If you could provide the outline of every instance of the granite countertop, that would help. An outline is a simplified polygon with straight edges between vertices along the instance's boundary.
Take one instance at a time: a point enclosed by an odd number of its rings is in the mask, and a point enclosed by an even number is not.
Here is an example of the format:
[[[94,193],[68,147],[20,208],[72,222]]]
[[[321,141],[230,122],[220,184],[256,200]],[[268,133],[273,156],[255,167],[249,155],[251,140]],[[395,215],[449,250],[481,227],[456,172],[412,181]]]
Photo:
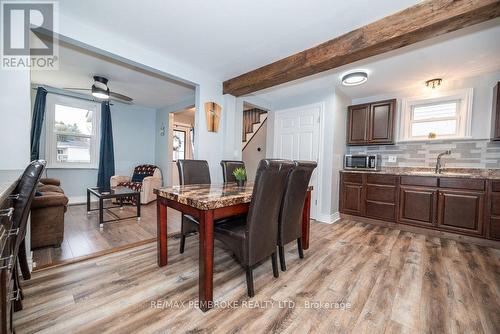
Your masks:
[[[194,185],[174,186],[154,189],[154,193],[161,197],[181,203],[202,210],[208,210],[245,203],[251,203],[254,182],[248,182],[244,187],[238,187],[236,183],[201,185]],[[313,190],[312,185],[307,190]]]
[[[341,172],[352,173],[366,173],[383,174],[398,175],[421,176],[431,176],[463,178],[497,179],[500,179],[500,169],[489,169],[467,168],[443,168],[441,174],[437,174],[434,172],[434,168],[418,167],[382,167],[382,169],[378,171],[362,170],[341,170]]]
[[[3,203],[5,199],[9,196],[15,187],[17,182],[18,181],[14,180],[11,182],[1,182],[0,185],[0,203]]]

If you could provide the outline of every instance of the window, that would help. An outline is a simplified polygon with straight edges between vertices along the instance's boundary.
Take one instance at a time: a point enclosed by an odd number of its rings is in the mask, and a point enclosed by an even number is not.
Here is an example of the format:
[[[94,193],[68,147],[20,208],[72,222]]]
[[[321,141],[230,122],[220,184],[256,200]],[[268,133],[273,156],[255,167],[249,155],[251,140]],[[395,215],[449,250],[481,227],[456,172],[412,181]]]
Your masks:
[[[404,100],[403,103],[401,119],[401,133],[400,140],[404,141],[436,139],[448,139],[467,138],[470,134],[470,114],[472,99],[472,90],[463,90],[465,91],[443,94],[439,97],[427,98],[417,98]]]
[[[173,160],[176,161],[179,159],[185,159],[185,151],[186,133],[185,131],[175,130],[173,132]]]
[[[46,108],[46,158],[49,168],[98,168],[98,156],[99,104],[94,102],[77,99],[76,98],[64,97],[52,94],[48,94]]]

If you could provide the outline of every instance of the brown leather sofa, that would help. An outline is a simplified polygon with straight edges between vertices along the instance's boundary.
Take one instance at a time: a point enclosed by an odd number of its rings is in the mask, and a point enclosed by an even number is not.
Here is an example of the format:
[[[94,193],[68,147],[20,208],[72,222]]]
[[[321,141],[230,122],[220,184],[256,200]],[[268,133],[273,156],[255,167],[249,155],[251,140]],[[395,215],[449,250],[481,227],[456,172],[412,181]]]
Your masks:
[[[64,237],[64,215],[67,209],[68,199],[60,186],[60,181],[55,179],[47,179],[41,179],[37,187],[37,192],[31,205],[31,245],[32,249],[50,246],[60,247]]]

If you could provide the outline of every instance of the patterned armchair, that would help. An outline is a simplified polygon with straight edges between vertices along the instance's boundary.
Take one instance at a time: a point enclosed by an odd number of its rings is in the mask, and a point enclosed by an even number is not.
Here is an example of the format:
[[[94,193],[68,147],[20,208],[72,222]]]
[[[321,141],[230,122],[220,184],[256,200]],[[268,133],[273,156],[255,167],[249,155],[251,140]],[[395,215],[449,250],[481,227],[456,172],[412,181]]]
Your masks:
[[[120,176],[116,175],[111,177],[110,183],[111,187],[124,186],[134,190],[137,190],[141,192],[141,204],[146,204],[152,201],[156,200],[156,196],[153,192],[153,188],[158,188],[162,186],[162,181],[161,170],[157,166],[151,165],[140,165],[134,168],[134,172],[132,177],[126,176]]]

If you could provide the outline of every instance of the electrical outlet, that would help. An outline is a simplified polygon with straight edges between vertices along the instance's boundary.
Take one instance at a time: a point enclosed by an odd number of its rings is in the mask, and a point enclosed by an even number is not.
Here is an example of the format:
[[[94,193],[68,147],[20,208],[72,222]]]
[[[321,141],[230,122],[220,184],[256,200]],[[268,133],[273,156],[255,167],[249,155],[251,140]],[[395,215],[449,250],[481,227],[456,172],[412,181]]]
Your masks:
[[[397,160],[397,156],[391,155],[389,156],[388,157],[388,162],[393,163],[395,163]]]

